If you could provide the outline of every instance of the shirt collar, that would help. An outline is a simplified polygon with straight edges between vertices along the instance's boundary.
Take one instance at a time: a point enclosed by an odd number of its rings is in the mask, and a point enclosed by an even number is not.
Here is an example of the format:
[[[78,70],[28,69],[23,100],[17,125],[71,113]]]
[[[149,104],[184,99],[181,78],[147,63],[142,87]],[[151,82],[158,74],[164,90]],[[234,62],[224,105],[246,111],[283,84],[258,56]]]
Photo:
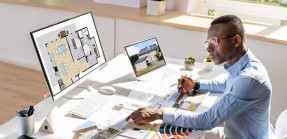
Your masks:
[[[225,61],[224,66],[225,70],[226,70],[233,76],[237,75],[238,72],[245,67],[250,60],[253,54],[252,53],[250,50],[246,50],[248,51],[235,63],[231,66],[226,62]]]

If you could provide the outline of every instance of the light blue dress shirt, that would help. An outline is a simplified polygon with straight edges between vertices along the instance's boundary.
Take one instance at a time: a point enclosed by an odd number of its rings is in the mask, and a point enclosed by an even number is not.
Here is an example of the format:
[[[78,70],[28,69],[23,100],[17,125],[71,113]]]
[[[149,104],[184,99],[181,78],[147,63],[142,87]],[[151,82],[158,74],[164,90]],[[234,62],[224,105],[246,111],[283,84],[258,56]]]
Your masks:
[[[207,111],[202,113],[184,112],[176,112],[164,111],[163,118],[163,122],[180,126],[196,129],[209,130],[215,127],[225,121],[224,132],[228,138],[245,139],[251,138],[260,139],[264,139],[269,137],[269,133],[270,109],[270,102],[272,89],[268,74],[261,62],[256,58],[250,50],[234,64],[231,66],[226,63],[225,62],[224,67],[228,72],[228,77],[206,81],[200,81],[200,91],[223,92],[225,93],[224,97]]]

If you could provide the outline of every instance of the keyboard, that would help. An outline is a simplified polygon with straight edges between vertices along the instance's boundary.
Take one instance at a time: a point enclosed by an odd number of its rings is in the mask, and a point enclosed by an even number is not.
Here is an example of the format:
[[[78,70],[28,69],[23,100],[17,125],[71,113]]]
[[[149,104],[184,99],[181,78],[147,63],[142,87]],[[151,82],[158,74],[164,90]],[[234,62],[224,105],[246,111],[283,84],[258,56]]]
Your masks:
[[[105,105],[109,102],[110,99],[105,96],[100,95],[95,93],[93,93],[88,97],[83,100],[79,104],[69,111],[70,114],[86,119],[88,118],[95,113]]]

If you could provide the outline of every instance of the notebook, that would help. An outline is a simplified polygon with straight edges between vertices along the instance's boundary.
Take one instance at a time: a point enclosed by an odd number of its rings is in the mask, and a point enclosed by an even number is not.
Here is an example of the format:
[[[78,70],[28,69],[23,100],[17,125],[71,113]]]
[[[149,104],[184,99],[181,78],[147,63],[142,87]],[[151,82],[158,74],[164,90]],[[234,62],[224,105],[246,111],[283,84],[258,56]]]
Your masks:
[[[171,86],[176,84],[178,79],[180,78],[180,74],[181,74],[179,69],[171,65],[167,65],[162,52],[160,48],[156,38],[150,38],[152,39],[145,40],[131,45],[125,46],[125,49],[129,58],[131,64],[135,74],[139,81],[140,80],[146,82],[152,82],[159,83],[165,86]]]

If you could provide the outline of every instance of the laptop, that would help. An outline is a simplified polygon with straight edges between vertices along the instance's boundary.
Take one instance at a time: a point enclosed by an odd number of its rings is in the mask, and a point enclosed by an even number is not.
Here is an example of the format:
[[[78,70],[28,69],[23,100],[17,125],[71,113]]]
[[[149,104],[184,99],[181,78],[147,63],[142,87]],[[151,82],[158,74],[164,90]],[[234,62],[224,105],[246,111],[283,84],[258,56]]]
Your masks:
[[[145,40],[131,45],[125,46],[125,49],[137,79],[146,82],[150,82],[159,83],[162,85],[171,87],[177,83],[177,79],[179,79],[181,73],[178,67],[175,67],[171,65],[167,65],[164,57],[156,38],[150,38],[152,39]]]

